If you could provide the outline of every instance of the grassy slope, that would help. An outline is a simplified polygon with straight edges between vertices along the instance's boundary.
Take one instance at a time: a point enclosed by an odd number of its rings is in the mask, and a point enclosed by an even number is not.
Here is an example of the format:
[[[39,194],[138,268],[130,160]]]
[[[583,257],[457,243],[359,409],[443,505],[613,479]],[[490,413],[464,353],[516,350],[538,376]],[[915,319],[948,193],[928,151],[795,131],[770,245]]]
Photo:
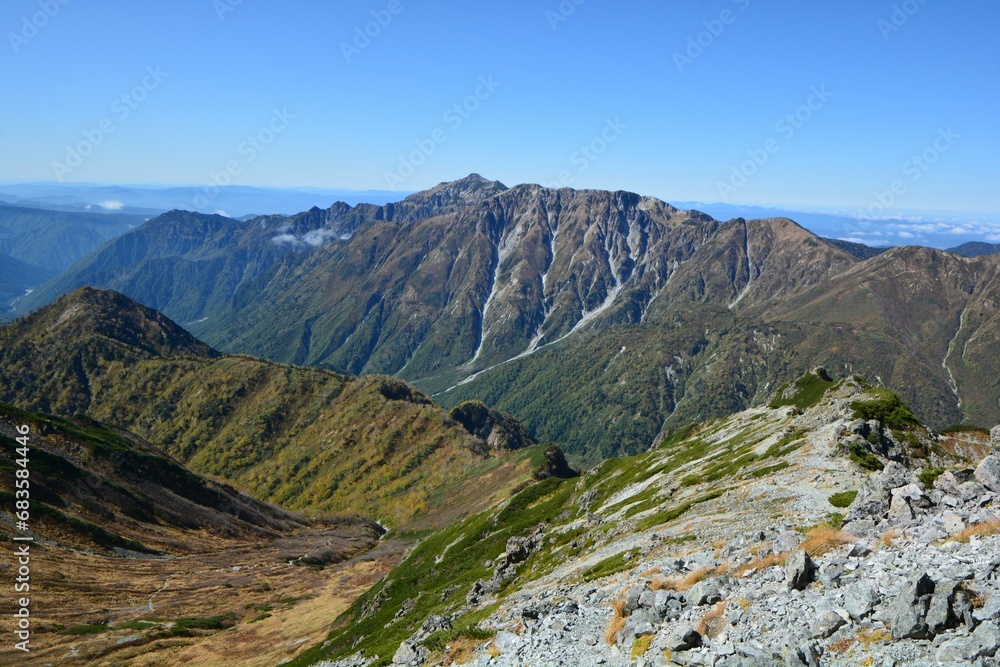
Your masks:
[[[472,512],[489,502],[491,494],[531,473],[524,454],[510,458],[488,458],[486,444],[468,432],[426,398],[392,377],[371,377],[357,380],[332,372],[266,362],[244,357],[219,357],[158,315],[133,303],[133,310],[124,310],[106,293],[85,290],[66,297],[52,306],[0,330],[0,399],[27,409],[60,414],[85,413],[127,429],[161,445],[197,472],[223,477],[256,496],[295,509],[317,512],[360,513],[395,527],[429,511],[452,517],[448,505],[471,476],[494,473],[469,508]]]

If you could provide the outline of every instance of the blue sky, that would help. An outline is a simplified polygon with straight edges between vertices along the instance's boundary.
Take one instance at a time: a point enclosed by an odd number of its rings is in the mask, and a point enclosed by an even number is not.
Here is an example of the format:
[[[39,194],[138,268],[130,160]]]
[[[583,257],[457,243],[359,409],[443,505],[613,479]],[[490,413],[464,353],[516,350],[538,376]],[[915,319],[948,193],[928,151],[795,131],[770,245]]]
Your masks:
[[[203,0],[145,3],[120,0],[7,0],[0,11],[0,69],[6,101],[0,108],[0,179],[201,184],[215,180],[251,185],[416,190],[475,171],[510,184],[525,182],[630,190],[674,200],[824,207],[889,215],[928,210],[1000,213],[1000,188],[996,188],[1000,100],[1000,4],[992,0],[781,2],[774,0],[709,0],[698,2],[512,0],[502,3],[412,0],[317,1]],[[354,41],[374,16],[386,25],[368,25],[371,38]]]

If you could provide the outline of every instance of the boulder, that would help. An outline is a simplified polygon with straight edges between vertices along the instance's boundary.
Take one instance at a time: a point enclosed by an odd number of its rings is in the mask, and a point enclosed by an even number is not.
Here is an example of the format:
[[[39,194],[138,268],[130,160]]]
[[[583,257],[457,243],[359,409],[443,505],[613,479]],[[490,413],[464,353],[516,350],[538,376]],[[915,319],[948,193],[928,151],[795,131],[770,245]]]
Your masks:
[[[829,611],[819,617],[812,626],[811,631],[813,637],[818,638],[828,638],[847,623],[840,615],[833,611]]]
[[[696,584],[689,589],[685,595],[689,603],[693,606],[699,606],[716,603],[722,599],[720,582],[716,579],[706,579]]]
[[[890,603],[889,616],[891,625],[892,637],[897,640],[907,638],[922,639],[930,636],[930,632],[926,622],[926,616],[935,585],[932,579],[925,573],[913,578],[909,585]]]
[[[816,568],[814,562],[804,550],[800,549],[791,553],[786,559],[785,568],[786,581],[787,585],[790,590],[804,590],[814,579]]]
[[[986,621],[978,626],[972,635],[973,642],[978,646],[978,655],[981,656],[993,657],[1000,648],[1000,627],[995,623],[991,621]]]
[[[991,431],[991,450],[993,455],[1000,456],[1000,425],[994,426]]]
[[[399,647],[393,656],[392,661],[393,665],[412,667],[423,665],[429,655],[425,647],[412,644],[408,641],[404,641]]]
[[[938,582],[931,597],[925,621],[930,633],[936,635],[941,633],[950,628],[955,627],[957,623],[952,611],[955,593],[958,588],[958,582],[944,580]]]
[[[667,638],[665,649],[666,648],[675,653],[689,650],[700,646],[702,642],[702,636],[694,629],[688,625],[680,625],[670,632]]]
[[[880,596],[871,581],[861,580],[847,587],[844,600],[844,607],[852,618],[856,621],[863,618],[872,612],[880,600]]]
[[[983,460],[975,472],[975,479],[987,489],[995,493],[1000,493],[1000,456],[996,455],[990,455]]]

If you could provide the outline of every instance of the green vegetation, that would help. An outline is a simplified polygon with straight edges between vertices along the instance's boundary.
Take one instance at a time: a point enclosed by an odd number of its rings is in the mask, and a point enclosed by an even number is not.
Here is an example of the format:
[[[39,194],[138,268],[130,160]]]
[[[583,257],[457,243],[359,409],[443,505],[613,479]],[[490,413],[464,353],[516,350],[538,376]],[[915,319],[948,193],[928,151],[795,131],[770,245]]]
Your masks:
[[[954,424],[938,431],[938,435],[950,435],[962,433],[976,433],[989,435],[990,431],[989,429],[967,424]]]
[[[586,570],[581,575],[581,581],[589,581],[618,573],[628,568],[632,561],[638,553],[636,550],[631,550],[616,554],[599,562]]]
[[[816,371],[808,373],[791,383],[783,386],[778,390],[774,398],[769,405],[773,409],[790,406],[805,410],[818,404],[827,391],[840,384],[831,378],[822,368]],[[788,398],[785,394],[791,394]]]
[[[59,631],[59,634],[72,636],[85,635],[92,635],[101,634],[112,630],[112,628],[106,625],[100,624],[86,624],[82,625],[74,626]]]
[[[947,469],[943,467],[932,467],[930,468],[925,468],[920,471],[917,476],[923,484],[926,489],[934,489],[934,483]]]
[[[851,443],[848,448],[850,460],[866,470],[874,472],[880,471],[884,469],[884,465],[879,458],[861,444],[859,443]]]
[[[831,505],[837,508],[847,508],[852,504],[858,495],[858,491],[848,491],[832,494],[828,500]]]
[[[877,388],[869,390],[865,397],[861,400],[850,403],[854,419],[877,420],[887,427],[896,430],[905,430],[913,427],[920,426],[920,422],[909,408],[901,400],[897,394],[885,388]]]

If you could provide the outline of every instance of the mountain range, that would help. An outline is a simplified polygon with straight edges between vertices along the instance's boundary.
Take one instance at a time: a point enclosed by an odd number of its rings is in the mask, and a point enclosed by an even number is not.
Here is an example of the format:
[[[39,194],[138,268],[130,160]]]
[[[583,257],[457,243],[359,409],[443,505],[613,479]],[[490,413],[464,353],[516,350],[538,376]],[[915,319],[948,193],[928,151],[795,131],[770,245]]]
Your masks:
[[[638,452],[686,424],[731,413],[766,400],[772,391],[815,366],[865,374],[899,392],[927,423],[940,428],[959,421],[987,425],[1000,419],[996,360],[998,255],[970,258],[928,248],[902,247],[880,252],[821,238],[785,218],[719,221],[697,211],[679,210],[662,201],[625,192],[512,187],[474,175],[383,206],[340,204],[291,216],[266,216],[244,221],[173,210],[120,236],[26,298],[19,308],[24,313],[83,285],[114,289],[166,314],[219,350],[358,374],[395,374],[450,406],[476,398],[518,417],[538,439],[558,441],[579,461],[592,462],[611,455]]]

